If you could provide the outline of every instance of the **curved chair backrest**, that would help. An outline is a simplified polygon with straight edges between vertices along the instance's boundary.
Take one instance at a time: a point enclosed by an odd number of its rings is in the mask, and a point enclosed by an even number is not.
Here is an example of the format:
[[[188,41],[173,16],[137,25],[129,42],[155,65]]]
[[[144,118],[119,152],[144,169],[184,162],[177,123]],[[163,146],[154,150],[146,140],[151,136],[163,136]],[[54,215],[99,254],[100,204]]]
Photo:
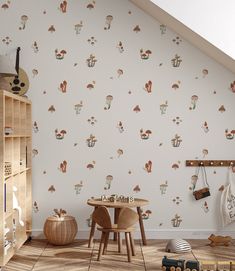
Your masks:
[[[92,219],[100,226],[105,229],[111,228],[112,227],[111,220],[109,213],[107,208],[103,206],[99,206],[101,207],[96,208],[93,213],[92,215]]]
[[[121,229],[125,229],[128,228],[132,226],[138,221],[139,217],[139,216],[135,211],[131,209],[126,207],[127,208],[122,208],[119,214],[118,221],[118,223],[117,228]]]

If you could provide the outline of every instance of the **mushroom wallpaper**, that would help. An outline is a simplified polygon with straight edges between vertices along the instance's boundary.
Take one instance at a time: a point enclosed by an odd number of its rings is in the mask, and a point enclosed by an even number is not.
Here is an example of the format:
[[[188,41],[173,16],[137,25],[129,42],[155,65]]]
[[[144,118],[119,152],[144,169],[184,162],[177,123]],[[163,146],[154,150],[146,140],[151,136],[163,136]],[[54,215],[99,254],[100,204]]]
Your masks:
[[[227,168],[206,168],[211,197],[196,201],[192,194],[192,190],[195,183],[195,167],[185,167],[185,159],[235,159],[235,75],[211,59],[166,26],[155,20],[127,0],[56,0],[52,1],[40,0],[0,0],[0,26],[7,26],[0,29],[0,54],[8,54],[14,59],[17,46],[21,46],[20,65],[28,74],[30,87],[26,95],[32,100],[33,108],[32,133],[33,137],[33,231],[35,235],[41,233],[46,218],[53,213],[53,209],[63,208],[71,215],[75,216],[79,227],[78,238],[88,238],[92,208],[86,204],[87,198],[115,194],[148,199],[150,203],[143,210],[143,215],[147,237],[169,237],[172,233],[180,231],[188,237],[201,234],[207,236],[210,231],[221,229],[219,209],[221,191],[218,189],[226,183]],[[201,189],[204,185],[200,175],[196,186]],[[233,228],[229,226],[225,230],[229,231]]]

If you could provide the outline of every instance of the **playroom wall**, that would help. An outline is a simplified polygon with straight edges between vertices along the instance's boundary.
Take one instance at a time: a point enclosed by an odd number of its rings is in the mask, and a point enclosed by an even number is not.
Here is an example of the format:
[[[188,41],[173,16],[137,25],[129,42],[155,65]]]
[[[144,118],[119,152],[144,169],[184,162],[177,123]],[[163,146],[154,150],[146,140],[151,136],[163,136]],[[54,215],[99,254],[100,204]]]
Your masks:
[[[13,0],[9,1],[3,0],[0,4],[6,6],[0,9],[0,52],[10,54],[14,59],[16,46],[21,46],[20,66],[27,71],[30,82],[30,89],[26,94],[33,102],[33,228],[35,236],[42,231],[45,218],[52,214],[54,208],[63,208],[71,215],[76,217],[79,228],[78,238],[88,238],[91,208],[85,203],[91,196],[98,197],[104,194],[109,195],[114,193],[148,199],[151,203],[143,209],[144,222],[148,238],[164,238],[174,236],[193,237],[198,238],[207,236],[213,231],[221,230],[219,207],[221,193],[218,189],[226,182],[227,168],[206,168],[211,193],[210,197],[197,201],[193,198],[191,178],[195,173],[195,168],[185,168],[185,159],[234,159],[235,149],[235,139],[226,139],[225,130],[231,131],[235,129],[235,94],[230,85],[235,79],[233,74],[202,53],[175,33],[143,12],[127,0],[98,0],[94,1],[78,0],[59,1]],[[234,234],[234,225],[230,225],[223,230]],[[204,185],[199,180],[198,189]]]

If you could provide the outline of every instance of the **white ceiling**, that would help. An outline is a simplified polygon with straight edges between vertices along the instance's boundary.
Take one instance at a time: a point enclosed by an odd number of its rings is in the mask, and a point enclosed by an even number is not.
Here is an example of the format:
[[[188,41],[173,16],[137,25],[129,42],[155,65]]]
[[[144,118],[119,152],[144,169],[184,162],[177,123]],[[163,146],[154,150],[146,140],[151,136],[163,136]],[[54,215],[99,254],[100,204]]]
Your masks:
[[[218,0],[199,0],[195,1],[185,0],[150,0],[154,3],[181,22],[201,36],[228,55],[234,59],[235,59],[235,0],[228,0],[224,1]]]

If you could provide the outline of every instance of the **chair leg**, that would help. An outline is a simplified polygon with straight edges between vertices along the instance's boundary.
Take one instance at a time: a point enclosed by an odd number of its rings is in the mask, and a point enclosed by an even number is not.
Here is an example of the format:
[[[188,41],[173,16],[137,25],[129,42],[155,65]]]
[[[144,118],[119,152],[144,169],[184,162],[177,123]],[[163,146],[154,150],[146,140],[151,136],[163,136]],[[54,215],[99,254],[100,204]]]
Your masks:
[[[135,256],[136,255],[134,241],[132,237],[131,231],[130,233],[129,231],[130,244],[131,246],[132,256]]]
[[[122,241],[121,234],[119,231],[118,236],[118,252],[121,253],[122,253]]]
[[[101,238],[100,242],[98,255],[97,260],[98,261],[100,261],[101,255],[103,248],[105,237],[105,232],[102,232]]]
[[[109,238],[109,232],[106,232],[105,235],[104,243],[103,254],[102,252],[103,256],[105,253],[106,255],[107,249]]]
[[[129,237],[128,232],[125,232],[125,237],[127,252],[128,262],[131,262],[131,255],[130,248]]]

